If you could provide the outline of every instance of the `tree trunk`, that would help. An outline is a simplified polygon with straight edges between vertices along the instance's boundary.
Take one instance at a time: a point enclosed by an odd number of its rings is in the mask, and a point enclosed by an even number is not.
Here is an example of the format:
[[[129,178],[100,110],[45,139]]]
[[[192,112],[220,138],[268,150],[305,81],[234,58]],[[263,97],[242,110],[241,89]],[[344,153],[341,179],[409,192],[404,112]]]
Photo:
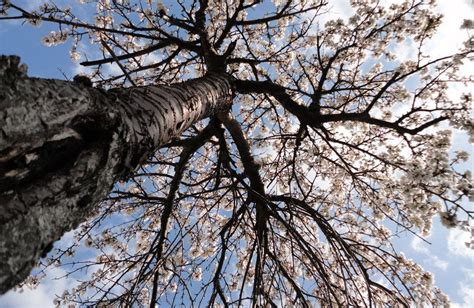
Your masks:
[[[209,74],[204,77],[169,86],[148,86],[105,91],[74,82],[32,78],[27,78],[25,66],[19,66],[19,58],[1,56],[0,61],[0,294],[4,293],[27,277],[36,262],[50,250],[54,242],[66,232],[76,227],[92,213],[95,206],[106,197],[115,181],[125,176],[158,147],[181,133],[196,121],[230,107],[233,93],[229,77],[224,74]]]

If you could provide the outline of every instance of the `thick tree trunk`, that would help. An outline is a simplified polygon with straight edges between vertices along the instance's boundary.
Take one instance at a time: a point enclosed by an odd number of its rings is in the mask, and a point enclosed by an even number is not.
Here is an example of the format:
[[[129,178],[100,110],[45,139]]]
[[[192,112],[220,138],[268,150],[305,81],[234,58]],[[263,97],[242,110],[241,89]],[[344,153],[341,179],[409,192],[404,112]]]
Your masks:
[[[27,277],[36,262],[52,248],[52,244],[66,232],[76,227],[90,215],[95,207],[107,194],[116,180],[126,175],[137,166],[143,158],[152,154],[154,149],[177,136],[196,121],[230,106],[233,94],[228,76],[213,74],[176,85],[157,87],[153,86],[104,91],[73,82],[31,78],[26,77],[26,69],[19,65],[19,58],[1,56],[0,61],[0,294],[4,293]]]

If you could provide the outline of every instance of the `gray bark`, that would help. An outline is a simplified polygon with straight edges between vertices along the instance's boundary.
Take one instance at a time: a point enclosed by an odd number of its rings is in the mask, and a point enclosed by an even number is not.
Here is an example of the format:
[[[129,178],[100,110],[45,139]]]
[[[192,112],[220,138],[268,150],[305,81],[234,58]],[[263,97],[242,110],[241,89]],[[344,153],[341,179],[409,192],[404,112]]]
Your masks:
[[[4,293],[25,279],[41,256],[45,256],[52,246],[64,233],[76,227],[93,213],[94,209],[107,195],[115,181],[127,175],[146,157],[152,154],[154,150],[180,134],[196,121],[229,107],[233,98],[232,87],[226,74],[209,74],[204,77],[169,86],[149,86],[105,91],[73,82],[46,79],[28,78],[24,67],[19,65],[19,58],[1,56],[0,61],[0,294]]]

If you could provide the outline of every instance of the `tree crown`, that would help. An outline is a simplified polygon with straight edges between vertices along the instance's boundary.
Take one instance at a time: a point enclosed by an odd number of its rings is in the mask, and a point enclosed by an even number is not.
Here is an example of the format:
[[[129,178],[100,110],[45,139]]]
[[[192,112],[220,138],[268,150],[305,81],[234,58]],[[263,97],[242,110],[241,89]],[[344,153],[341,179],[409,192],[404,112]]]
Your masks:
[[[432,275],[394,249],[390,241],[401,232],[428,235],[435,215],[439,215],[444,226],[468,228],[473,214],[467,200],[473,198],[471,172],[459,169],[458,165],[469,158],[465,151],[451,152],[452,129],[466,131],[473,141],[474,125],[470,116],[472,99],[471,93],[450,94],[450,85],[473,82],[460,69],[473,53],[472,38],[457,53],[434,58],[426,47],[443,18],[433,10],[434,1],[391,1],[387,6],[377,1],[350,1],[352,17],[332,19],[331,4],[323,0],[279,1],[238,0],[230,1],[117,1],[79,1],[87,7],[96,6],[92,21],[78,18],[72,10],[47,2],[35,11],[28,11],[8,0],[2,3],[8,18],[22,18],[34,25],[44,22],[56,22],[60,27],[42,40],[48,46],[72,40],[71,59],[81,61],[81,43],[86,40],[99,47],[102,58],[82,61],[95,85],[106,89],[169,84],[211,73],[228,75],[236,92],[231,109],[196,124],[183,135],[158,149],[126,183],[119,183],[89,221],[76,230],[76,243],[43,261],[47,267],[59,262],[73,272],[90,269],[90,278],[56,300],[60,303],[73,302],[136,305],[160,304],[259,305],[312,305],[333,306],[424,303],[443,305],[448,298],[433,285]],[[97,250],[96,258],[80,262],[73,258],[80,243]],[[405,60],[396,53],[408,45],[416,48]],[[33,276],[28,282],[37,283]]]

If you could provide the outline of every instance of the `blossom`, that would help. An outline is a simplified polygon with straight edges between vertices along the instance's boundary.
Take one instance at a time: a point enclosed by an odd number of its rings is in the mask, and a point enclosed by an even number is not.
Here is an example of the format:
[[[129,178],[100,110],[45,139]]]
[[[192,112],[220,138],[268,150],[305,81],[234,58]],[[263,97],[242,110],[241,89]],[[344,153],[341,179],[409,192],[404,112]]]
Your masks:
[[[457,226],[458,222],[456,214],[452,212],[441,212],[439,213],[440,217],[440,220],[443,225],[449,228],[453,228],[453,227]]]
[[[474,20],[470,19],[464,19],[462,25],[461,24],[461,29],[474,29]]]
[[[189,251],[189,256],[194,259],[195,258],[199,257],[200,256],[202,252],[200,248],[201,247],[195,246],[193,246]]]
[[[71,60],[74,62],[78,62],[79,61],[81,57],[79,53],[75,50],[71,50],[70,53]]]
[[[201,281],[202,279],[202,269],[199,267],[198,267],[193,271],[192,275],[192,279],[197,281]]]

